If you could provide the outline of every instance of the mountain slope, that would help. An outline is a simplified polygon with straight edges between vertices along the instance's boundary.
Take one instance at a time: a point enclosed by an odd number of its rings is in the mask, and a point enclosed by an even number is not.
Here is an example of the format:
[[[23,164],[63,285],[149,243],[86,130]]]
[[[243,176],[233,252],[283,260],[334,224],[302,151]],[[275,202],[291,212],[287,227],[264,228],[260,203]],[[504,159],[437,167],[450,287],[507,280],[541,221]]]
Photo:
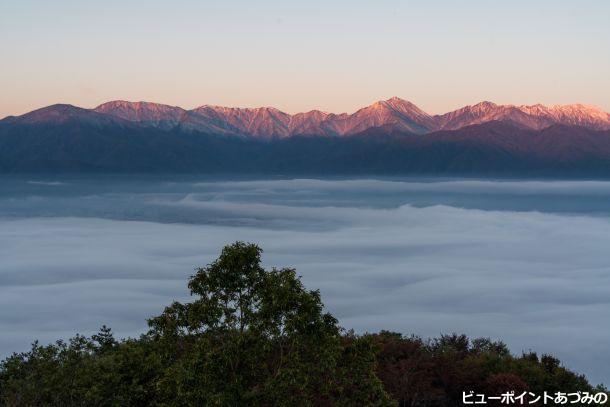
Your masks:
[[[288,128],[291,116],[274,108],[262,107],[264,108],[228,108],[226,107],[205,105],[191,111],[192,113],[216,122],[223,125],[227,129],[240,134],[252,136],[265,139],[286,137],[290,135]]]
[[[556,125],[540,130],[533,130],[498,121],[469,126],[456,130],[444,130],[421,135],[406,133],[397,128],[373,127],[349,137],[334,137],[314,135],[285,137],[263,140],[252,137],[237,137],[188,131],[180,127],[169,130],[136,125],[132,122],[113,117],[111,122],[104,124],[100,120],[109,120],[105,114],[68,109],[71,119],[56,120],[57,109],[20,119],[0,120],[0,173],[55,172],[82,173],[93,172],[116,173],[142,173],[269,174],[364,174],[397,175],[419,174],[426,175],[525,176],[570,176],[610,178],[610,131],[598,131],[574,126]]]
[[[0,123],[20,125],[50,125],[75,124],[101,127],[108,126],[130,126],[129,122],[119,117],[97,112],[94,110],[86,109],[67,104],[57,104],[35,110],[20,116],[10,116],[0,121]]]
[[[501,121],[513,124],[520,127],[539,130],[556,124],[575,125],[597,130],[605,130],[610,129],[610,116],[597,107],[581,105],[582,104],[547,107],[543,105],[524,105],[520,106],[508,105],[499,105],[486,101],[471,106],[467,106],[445,114],[434,116],[438,130],[455,130],[465,126],[493,121]]]
[[[580,104],[564,105],[557,105],[550,108],[540,104],[527,106],[524,105],[517,107],[522,111],[532,116],[538,117],[542,119],[546,119],[550,122],[567,125],[580,126],[598,130],[605,130],[610,129],[610,114],[603,111],[598,107]]]
[[[160,104],[147,102],[111,101],[98,106],[93,110],[97,112],[106,114],[124,119],[129,121],[141,123],[148,126],[164,129],[171,129],[178,125],[184,118],[187,112],[183,108]]]

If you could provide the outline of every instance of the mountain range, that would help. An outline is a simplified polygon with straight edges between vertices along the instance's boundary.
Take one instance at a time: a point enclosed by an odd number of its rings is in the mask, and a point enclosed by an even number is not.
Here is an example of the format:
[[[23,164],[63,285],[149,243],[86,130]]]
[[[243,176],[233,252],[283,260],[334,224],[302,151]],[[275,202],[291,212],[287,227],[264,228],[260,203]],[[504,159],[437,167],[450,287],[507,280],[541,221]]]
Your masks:
[[[264,139],[282,138],[301,135],[330,136],[345,136],[357,134],[372,128],[384,128],[388,130],[417,134],[425,134],[440,130],[453,130],[472,125],[495,121],[507,122],[522,128],[540,130],[555,124],[574,125],[597,130],[610,130],[610,115],[597,107],[578,104],[548,107],[543,105],[498,105],[491,102],[483,102],[440,115],[430,115],[408,101],[395,97],[386,100],[378,101],[351,114],[344,113],[340,114],[328,113],[317,110],[291,115],[272,107],[248,108],[236,108],[206,105],[188,111],[179,107],[147,102],[110,101],[92,109],[83,109],[68,105],[53,105],[16,117],[8,117],[1,121],[7,123],[59,123],[72,120],[88,121],[92,123],[125,125],[129,123],[166,130],[192,131],[212,134],[254,137]]]
[[[162,172],[227,173],[406,174],[558,176],[610,177],[610,115],[598,108],[579,104],[548,107],[541,105],[519,106],[483,102],[440,115],[430,115],[408,101],[394,97],[360,109],[353,113],[334,114],[315,110],[291,115],[274,108],[232,108],[206,105],[190,110],[157,103],[114,101],[89,109],[63,104],[53,105],[18,116],[10,116],[0,121],[0,173],[35,172]]]

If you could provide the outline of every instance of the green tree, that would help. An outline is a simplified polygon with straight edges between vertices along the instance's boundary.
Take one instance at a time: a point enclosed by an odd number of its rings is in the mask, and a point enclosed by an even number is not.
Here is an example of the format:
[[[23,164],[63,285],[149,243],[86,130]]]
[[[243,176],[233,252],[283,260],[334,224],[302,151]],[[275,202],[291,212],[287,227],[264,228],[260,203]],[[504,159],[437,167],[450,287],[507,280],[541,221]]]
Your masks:
[[[335,317],[324,311],[319,292],[306,290],[294,270],[290,268],[266,270],[261,267],[261,250],[257,245],[238,242],[224,248],[219,258],[206,267],[198,269],[188,284],[195,301],[185,304],[176,302],[165,309],[162,315],[150,320],[151,336],[167,343],[173,354],[181,351],[184,356],[175,364],[171,366],[161,380],[160,388],[165,400],[171,404],[185,404],[252,405],[311,405],[324,403],[339,404],[386,404],[389,399],[375,373],[375,350],[368,339],[355,337],[348,341],[344,341]]]

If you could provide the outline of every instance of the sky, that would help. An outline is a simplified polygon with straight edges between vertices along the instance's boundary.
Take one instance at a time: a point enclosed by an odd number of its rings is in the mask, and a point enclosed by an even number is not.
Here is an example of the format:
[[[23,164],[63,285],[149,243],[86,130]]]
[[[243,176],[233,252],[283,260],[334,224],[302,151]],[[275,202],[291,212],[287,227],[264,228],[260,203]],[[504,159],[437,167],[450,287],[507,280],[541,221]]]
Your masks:
[[[408,182],[373,180],[275,180],[204,182],[197,180],[167,182],[134,177],[113,183],[79,177],[48,180],[31,177],[0,181],[0,268],[0,360],[11,352],[25,350],[35,338],[44,343],[80,334],[93,335],[103,323],[111,327],[119,337],[135,336],[146,330],[145,319],[159,314],[174,300],[189,301],[186,281],[196,268],[216,259],[222,246],[238,240],[260,243],[265,267],[295,267],[308,289],[320,289],[324,304],[343,326],[363,333],[386,329],[428,337],[454,332],[505,341],[516,355],[528,350],[555,355],[570,368],[586,375],[594,383],[610,383],[610,333],[607,322],[610,311],[610,217],[610,183],[601,181],[503,182],[470,180],[435,182]],[[604,217],[592,212],[595,201],[605,209]]]
[[[54,103],[69,103],[88,108],[110,100],[151,101],[192,108],[205,104],[251,107],[274,106],[291,114],[316,108],[331,112],[351,112],[374,101],[397,96],[411,101],[430,113],[441,113],[484,100],[514,104],[593,104],[610,112],[610,2],[604,0],[556,1],[442,1],[355,0],[347,1],[255,1],[135,0],[131,1],[1,0],[0,5],[0,117],[22,113]]]

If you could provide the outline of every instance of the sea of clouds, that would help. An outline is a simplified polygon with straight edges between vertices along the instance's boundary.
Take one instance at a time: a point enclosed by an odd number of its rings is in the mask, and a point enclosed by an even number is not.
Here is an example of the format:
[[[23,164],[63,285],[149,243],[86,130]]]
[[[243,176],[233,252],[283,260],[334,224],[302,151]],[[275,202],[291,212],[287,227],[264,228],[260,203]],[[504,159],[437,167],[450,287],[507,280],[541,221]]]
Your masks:
[[[39,179],[0,181],[0,281],[0,356],[26,349],[35,338],[44,343],[79,333],[90,334],[106,323],[120,336],[135,336],[147,329],[145,319],[160,313],[172,300],[188,300],[186,281],[196,268],[213,260],[224,245],[238,240],[256,242],[263,248],[265,266],[295,266],[309,289],[320,289],[327,308],[338,317],[342,326],[361,332],[387,329],[426,337],[455,332],[504,340],[515,353],[531,350],[552,353],[596,383],[610,381],[608,372],[610,333],[607,322],[610,311],[610,183],[570,181],[364,180],[276,180],[231,181]]]

